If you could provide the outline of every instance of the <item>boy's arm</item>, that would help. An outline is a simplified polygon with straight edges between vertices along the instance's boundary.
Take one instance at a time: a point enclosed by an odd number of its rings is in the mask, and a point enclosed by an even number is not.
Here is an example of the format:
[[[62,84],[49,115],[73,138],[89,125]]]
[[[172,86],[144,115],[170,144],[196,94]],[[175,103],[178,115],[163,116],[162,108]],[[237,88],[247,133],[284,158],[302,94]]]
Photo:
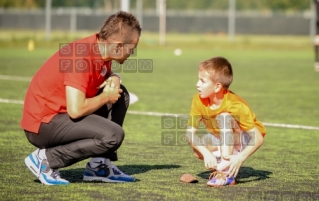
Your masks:
[[[243,151],[239,153],[244,161],[258,149],[263,143],[264,139],[262,135],[259,130],[255,127],[254,128],[250,130],[247,132],[251,138],[250,141],[247,146]]]
[[[217,165],[217,161],[216,159],[208,149],[201,143],[200,139],[196,134],[197,129],[193,127],[189,126],[188,126],[186,130],[186,138],[187,142],[191,145],[191,147],[195,149],[201,153],[204,159],[205,167],[208,169],[216,169]]]
[[[235,155],[223,156],[224,159],[230,160],[230,164],[228,165],[229,167],[228,175],[236,177],[238,173],[240,167],[245,160],[251,155],[263,144],[263,140],[264,140],[262,135],[256,127],[255,127],[247,132],[251,138],[250,141],[246,147],[237,155]],[[228,167],[224,167],[221,169],[225,169]]]

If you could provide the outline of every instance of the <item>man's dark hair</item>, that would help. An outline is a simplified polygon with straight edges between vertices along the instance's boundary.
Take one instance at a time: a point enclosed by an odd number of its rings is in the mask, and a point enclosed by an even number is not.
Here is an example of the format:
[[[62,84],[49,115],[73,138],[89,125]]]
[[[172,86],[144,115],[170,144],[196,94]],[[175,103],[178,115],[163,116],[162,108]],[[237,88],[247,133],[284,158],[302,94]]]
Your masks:
[[[131,42],[132,38],[131,36],[135,33],[137,33],[139,37],[141,33],[141,28],[138,20],[131,14],[123,11],[120,11],[116,13],[107,18],[104,24],[99,33],[99,40],[104,41],[111,37],[123,39],[125,43],[126,42]]]

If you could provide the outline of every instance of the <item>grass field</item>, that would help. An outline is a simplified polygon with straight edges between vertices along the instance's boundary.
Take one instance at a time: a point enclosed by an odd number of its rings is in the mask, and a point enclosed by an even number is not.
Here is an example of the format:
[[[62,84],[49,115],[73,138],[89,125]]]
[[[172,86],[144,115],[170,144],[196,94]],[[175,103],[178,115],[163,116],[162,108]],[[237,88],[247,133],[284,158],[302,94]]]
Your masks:
[[[116,164],[121,170],[136,177],[138,181],[134,183],[115,184],[82,182],[82,176],[86,160],[61,170],[61,175],[72,183],[68,186],[43,186],[26,168],[23,161],[26,156],[35,149],[27,140],[19,125],[23,105],[0,103],[0,200],[145,200],[287,200],[292,197],[297,200],[319,199],[318,180],[318,152],[319,130],[310,130],[268,127],[264,145],[252,156],[246,160],[241,169],[235,187],[212,188],[205,186],[210,173],[204,169],[203,162],[194,157],[190,147],[181,141],[175,145],[168,146],[163,143],[162,132],[169,131],[161,128],[161,117],[130,114],[126,116],[124,127],[126,137],[118,152],[119,160]],[[130,106],[129,111],[189,114],[192,95],[196,92],[197,66],[200,61],[215,56],[225,56],[233,64],[234,81],[230,89],[244,98],[262,122],[319,126],[319,72],[314,72],[314,56],[309,37],[297,37],[237,36],[235,43],[229,43],[226,36],[214,35],[182,35],[172,34],[167,36],[167,45],[163,47],[157,46],[157,35],[146,33],[142,35],[136,59],[153,59],[153,73],[121,73],[124,85],[140,98],[138,102]],[[28,32],[22,35],[8,31],[0,33],[0,75],[7,75],[32,77],[45,60],[57,50],[59,42],[68,42],[88,34],[82,33],[72,37],[56,32],[51,42],[43,41],[43,34]],[[29,83],[24,81],[0,80],[1,99],[23,100]],[[193,174],[200,182],[196,184],[186,184],[179,181],[180,176],[185,173]],[[31,38],[35,39],[35,50],[31,52],[27,51],[27,41]],[[180,57],[173,54],[175,48],[181,48],[183,53]],[[177,134],[184,130],[174,129]]]

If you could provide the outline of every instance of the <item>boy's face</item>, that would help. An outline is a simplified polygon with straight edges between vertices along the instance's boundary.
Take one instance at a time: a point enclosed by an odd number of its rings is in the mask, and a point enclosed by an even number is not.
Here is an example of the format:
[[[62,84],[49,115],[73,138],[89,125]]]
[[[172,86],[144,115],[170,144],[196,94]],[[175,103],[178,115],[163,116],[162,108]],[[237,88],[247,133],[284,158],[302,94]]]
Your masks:
[[[198,77],[199,79],[196,85],[198,92],[201,98],[207,98],[216,93],[219,91],[217,85],[213,83],[210,77],[212,75],[205,70],[203,70],[199,69],[198,73]]]

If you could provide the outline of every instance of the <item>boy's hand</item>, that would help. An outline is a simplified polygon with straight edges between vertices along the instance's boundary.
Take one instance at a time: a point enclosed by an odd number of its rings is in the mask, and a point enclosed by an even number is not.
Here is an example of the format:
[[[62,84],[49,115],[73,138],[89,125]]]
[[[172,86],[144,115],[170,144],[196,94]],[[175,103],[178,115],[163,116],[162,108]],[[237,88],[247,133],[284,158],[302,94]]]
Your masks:
[[[215,157],[209,152],[205,154],[203,154],[204,160],[204,164],[207,170],[208,169],[216,169],[217,167],[217,161]]]
[[[223,157],[224,159],[229,160],[229,164],[226,166],[221,169],[227,169],[225,168],[229,167],[228,174],[229,177],[236,177],[243,162],[244,161],[242,156],[239,154],[237,155],[230,155],[226,157],[226,156]]]

